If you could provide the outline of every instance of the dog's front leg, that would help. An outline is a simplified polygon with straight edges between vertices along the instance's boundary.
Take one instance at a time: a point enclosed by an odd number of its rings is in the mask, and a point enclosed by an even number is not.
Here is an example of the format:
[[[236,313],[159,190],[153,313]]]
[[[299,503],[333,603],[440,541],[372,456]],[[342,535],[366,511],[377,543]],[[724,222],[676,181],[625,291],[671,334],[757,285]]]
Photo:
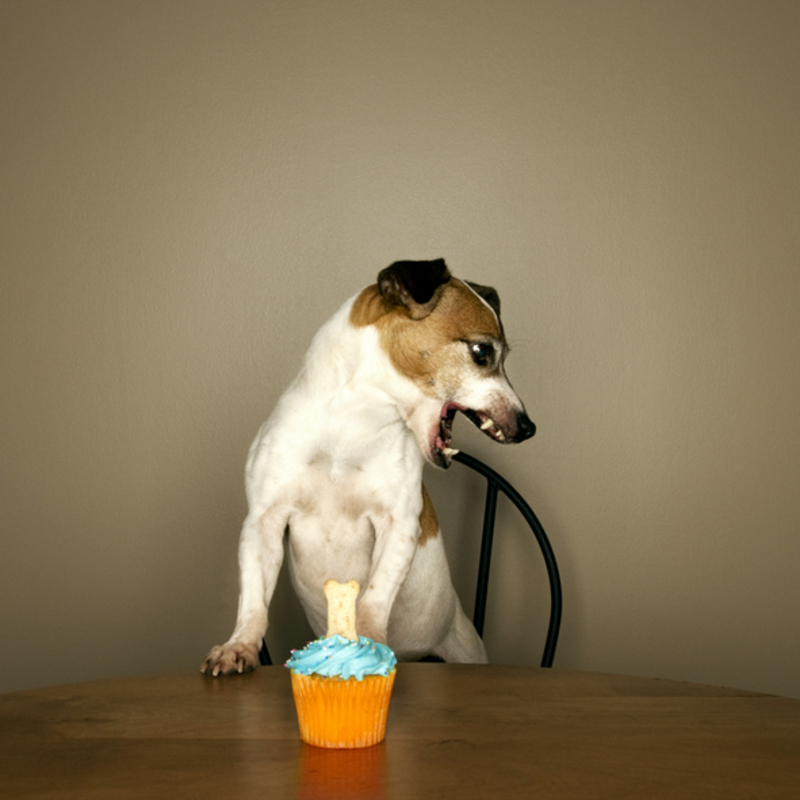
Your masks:
[[[418,517],[404,513],[399,519],[389,514],[373,521],[375,532],[375,541],[368,583],[358,603],[357,616],[358,634],[388,645],[387,636],[389,619],[394,602],[410,568],[416,548],[420,530]]]
[[[249,672],[258,665],[258,653],[268,625],[268,607],[272,597],[283,558],[283,535],[289,513],[284,509],[274,507],[265,511],[251,512],[245,521],[239,543],[240,591],[236,625],[230,638],[225,644],[213,647],[201,666],[201,671],[215,676]]]

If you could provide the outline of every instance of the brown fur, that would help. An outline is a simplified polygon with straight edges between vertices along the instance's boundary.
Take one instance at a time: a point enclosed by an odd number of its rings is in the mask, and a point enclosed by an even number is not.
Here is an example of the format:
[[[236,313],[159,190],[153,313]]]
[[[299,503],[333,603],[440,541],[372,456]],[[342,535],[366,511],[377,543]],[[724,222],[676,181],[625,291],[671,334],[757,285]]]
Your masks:
[[[363,289],[356,299],[350,313],[350,322],[356,327],[364,327],[374,323],[382,316],[392,310],[392,306],[381,297],[376,283]]]
[[[356,299],[350,315],[350,322],[357,327],[374,324],[378,330],[383,348],[398,372],[413,380],[429,397],[437,394],[433,388],[439,382],[447,382],[453,358],[448,346],[483,336],[496,340],[503,340],[503,333],[496,315],[464,282],[452,277],[444,286],[439,302],[430,314],[422,319],[412,319],[403,307],[391,305],[380,296],[377,285],[367,287]]]
[[[419,546],[424,546],[428,539],[436,537],[439,533],[440,529],[438,520],[431,500],[426,489],[422,485],[423,507],[420,513],[420,526],[421,530],[418,542]]]

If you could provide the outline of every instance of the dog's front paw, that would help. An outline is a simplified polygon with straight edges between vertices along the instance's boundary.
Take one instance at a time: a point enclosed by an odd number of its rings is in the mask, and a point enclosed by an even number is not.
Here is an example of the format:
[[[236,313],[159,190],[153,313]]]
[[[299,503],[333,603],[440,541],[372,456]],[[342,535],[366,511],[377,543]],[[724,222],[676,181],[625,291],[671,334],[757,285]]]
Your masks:
[[[367,606],[360,606],[357,612],[357,629],[359,635],[373,640],[382,644],[388,644],[387,627],[385,622],[381,623],[377,617],[371,611]]]
[[[201,672],[214,676],[238,674],[251,671],[259,664],[257,645],[233,641],[221,646],[215,646],[206,657],[201,666]]]

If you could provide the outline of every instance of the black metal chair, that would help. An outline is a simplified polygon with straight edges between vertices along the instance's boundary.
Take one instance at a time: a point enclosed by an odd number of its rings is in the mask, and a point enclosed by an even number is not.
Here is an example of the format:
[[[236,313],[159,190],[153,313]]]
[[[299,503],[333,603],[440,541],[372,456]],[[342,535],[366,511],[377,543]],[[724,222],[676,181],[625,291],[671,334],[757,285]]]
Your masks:
[[[481,474],[487,481],[487,490],[484,508],[484,519],[473,622],[479,635],[483,635],[498,495],[501,491],[515,505],[533,532],[544,559],[549,582],[551,603],[549,621],[541,663],[541,667],[552,667],[559,635],[562,611],[562,590],[557,562],[548,538],[541,524],[530,506],[513,486],[494,470],[476,458],[460,451],[453,459]],[[259,656],[261,665],[272,664],[265,642],[263,640]]]
[[[487,492],[485,501],[483,529],[473,621],[478,634],[483,637],[485,615],[497,504],[498,492],[502,492],[516,507],[532,530],[543,556],[549,581],[551,603],[549,621],[541,663],[541,667],[552,667],[559,635],[562,611],[562,591],[559,571],[555,555],[544,529],[530,506],[513,486],[497,472],[476,458],[460,451],[453,459],[483,475],[487,481]]]

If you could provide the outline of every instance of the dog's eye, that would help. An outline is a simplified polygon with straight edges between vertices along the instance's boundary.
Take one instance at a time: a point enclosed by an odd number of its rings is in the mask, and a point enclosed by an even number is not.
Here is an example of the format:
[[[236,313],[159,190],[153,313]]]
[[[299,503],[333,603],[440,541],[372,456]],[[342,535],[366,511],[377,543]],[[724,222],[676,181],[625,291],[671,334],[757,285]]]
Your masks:
[[[490,344],[478,342],[474,342],[469,344],[471,357],[477,366],[488,366],[494,359],[494,347]]]

